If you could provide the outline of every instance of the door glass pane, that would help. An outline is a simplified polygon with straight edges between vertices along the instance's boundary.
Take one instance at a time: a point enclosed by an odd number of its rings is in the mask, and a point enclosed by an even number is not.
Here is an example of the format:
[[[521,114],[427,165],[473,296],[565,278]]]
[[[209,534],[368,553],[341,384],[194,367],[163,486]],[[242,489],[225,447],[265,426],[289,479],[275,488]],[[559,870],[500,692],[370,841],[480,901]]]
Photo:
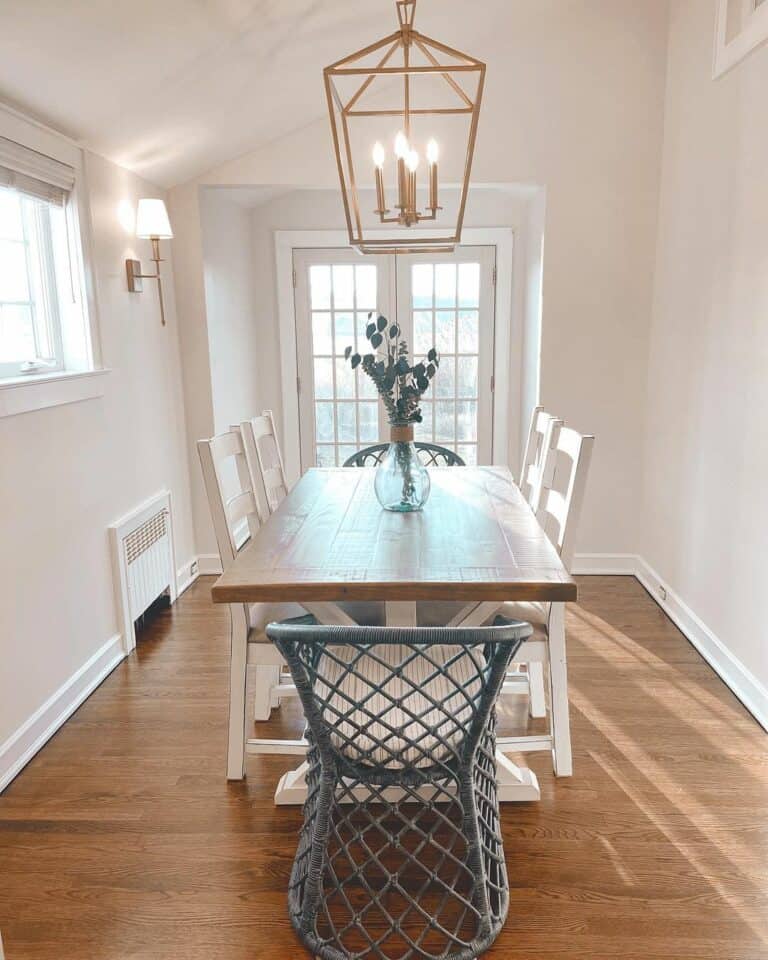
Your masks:
[[[375,402],[358,404],[359,430],[359,438],[362,444],[372,444],[377,442],[379,438],[378,411],[378,404]]]
[[[334,309],[339,309],[348,310],[353,308],[354,304],[354,274],[352,265],[333,265],[333,286],[332,288]]]
[[[414,352],[417,357],[425,356],[434,344],[433,319],[433,315],[431,311],[415,311],[413,315],[414,333]]]
[[[458,268],[458,293],[459,307],[470,308],[479,308],[480,280],[480,267],[479,263],[461,263]]]
[[[430,264],[418,264],[413,266],[412,277],[412,295],[414,308],[431,308],[433,305],[433,266]]]
[[[456,265],[451,263],[447,264],[436,264],[435,271],[435,298],[436,306],[441,307],[456,307]]]
[[[337,264],[312,264],[309,268],[309,297],[311,314],[312,406],[315,420],[313,436],[317,465],[338,466],[362,447],[379,441],[379,406],[375,387],[361,369],[353,370],[344,353],[349,346],[354,353],[371,350],[364,333],[371,313],[377,308],[378,268],[375,264]]]
[[[334,351],[337,356],[343,356],[347,347],[355,348],[354,337],[354,320],[352,312],[334,313]]]
[[[447,445],[453,445],[455,441],[455,403],[451,401],[435,401],[435,418],[434,431],[435,439],[440,443]]]
[[[329,266],[319,265],[313,265],[310,269],[311,306],[313,310],[326,310],[330,309],[331,272]]]
[[[371,265],[359,265],[355,267],[356,281],[357,307],[358,309],[374,311],[377,306],[377,274],[376,267]]]
[[[315,356],[322,355],[330,356],[333,352],[331,314],[327,312],[313,312],[312,319],[313,352]]]
[[[315,399],[332,399],[334,395],[333,376],[333,361],[329,358],[314,358],[314,371]]]
[[[315,421],[316,439],[318,443],[334,443],[334,404],[329,402],[315,403]]]
[[[340,442],[355,443],[357,435],[356,408],[356,403],[341,403],[337,405],[338,425],[338,439]]]

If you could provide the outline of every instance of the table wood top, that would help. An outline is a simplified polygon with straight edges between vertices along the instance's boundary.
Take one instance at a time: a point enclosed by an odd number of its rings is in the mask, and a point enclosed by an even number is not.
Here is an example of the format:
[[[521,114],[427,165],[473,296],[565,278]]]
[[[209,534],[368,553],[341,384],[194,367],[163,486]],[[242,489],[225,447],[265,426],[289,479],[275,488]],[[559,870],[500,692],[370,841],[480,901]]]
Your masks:
[[[214,602],[383,600],[387,601],[450,600],[465,601],[504,600],[575,601],[577,588],[505,467],[466,467],[430,469],[432,492],[422,513],[398,514],[382,510],[373,490],[375,468],[309,469],[213,588]]]

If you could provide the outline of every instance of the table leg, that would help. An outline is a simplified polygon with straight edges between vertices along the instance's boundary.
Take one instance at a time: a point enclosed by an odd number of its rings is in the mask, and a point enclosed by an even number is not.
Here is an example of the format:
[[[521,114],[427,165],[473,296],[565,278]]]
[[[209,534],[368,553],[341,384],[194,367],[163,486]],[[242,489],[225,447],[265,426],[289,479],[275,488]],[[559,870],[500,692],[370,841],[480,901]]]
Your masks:
[[[307,611],[316,617],[319,623],[326,625],[357,625],[355,620],[342,610],[336,603],[330,602],[307,602],[302,604]]]
[[[503,754],[497,751],[496,756],[498,791],[499,802],[534,802],[540,800],[540,790],[537,778],[534,772],[528,768],[520,767]],[[299,767],[289,771],[281,777],[274,798],[275,805],[301,805],[305,802],[307,795],[306,775],[308,771],[308,765],[305,761]],[[392,799],[397,795],[397,791],[393,791]]]
[[[415,602],[386,602],[386,623],[388,627],[413,627],[417,626],[417,611]]]
[[[499,802],[515,802],[536,801],[540,800],[540,789],[536,775],[531,769],[519,766],[514,763],[506,756],[497,750],[496,755],[498,791]]]

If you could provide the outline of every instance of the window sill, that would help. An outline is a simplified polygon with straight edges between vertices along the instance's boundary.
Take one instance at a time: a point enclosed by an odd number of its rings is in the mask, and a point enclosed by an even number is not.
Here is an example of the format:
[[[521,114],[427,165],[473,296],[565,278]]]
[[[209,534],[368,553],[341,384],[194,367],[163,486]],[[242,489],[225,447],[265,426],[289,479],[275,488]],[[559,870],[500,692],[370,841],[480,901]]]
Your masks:
[[[29,375],[10,379],[0,380],[0,418],[16,415],[55,406],[72,403],[103,396],[106,386],[106,375],[110,372],[108,368],[86,371],[59,372],[45,374]]]

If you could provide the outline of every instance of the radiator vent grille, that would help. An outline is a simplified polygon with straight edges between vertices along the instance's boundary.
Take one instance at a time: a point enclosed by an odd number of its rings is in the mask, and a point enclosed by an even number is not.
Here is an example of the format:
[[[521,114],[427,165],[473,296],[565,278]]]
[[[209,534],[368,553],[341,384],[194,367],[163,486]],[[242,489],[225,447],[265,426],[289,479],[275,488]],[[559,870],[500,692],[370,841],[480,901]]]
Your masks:
[[[162,510],[146,521],[123,540],[127,565],[130,565],[167,534],[167,520],[168,514],[167,510]]]

